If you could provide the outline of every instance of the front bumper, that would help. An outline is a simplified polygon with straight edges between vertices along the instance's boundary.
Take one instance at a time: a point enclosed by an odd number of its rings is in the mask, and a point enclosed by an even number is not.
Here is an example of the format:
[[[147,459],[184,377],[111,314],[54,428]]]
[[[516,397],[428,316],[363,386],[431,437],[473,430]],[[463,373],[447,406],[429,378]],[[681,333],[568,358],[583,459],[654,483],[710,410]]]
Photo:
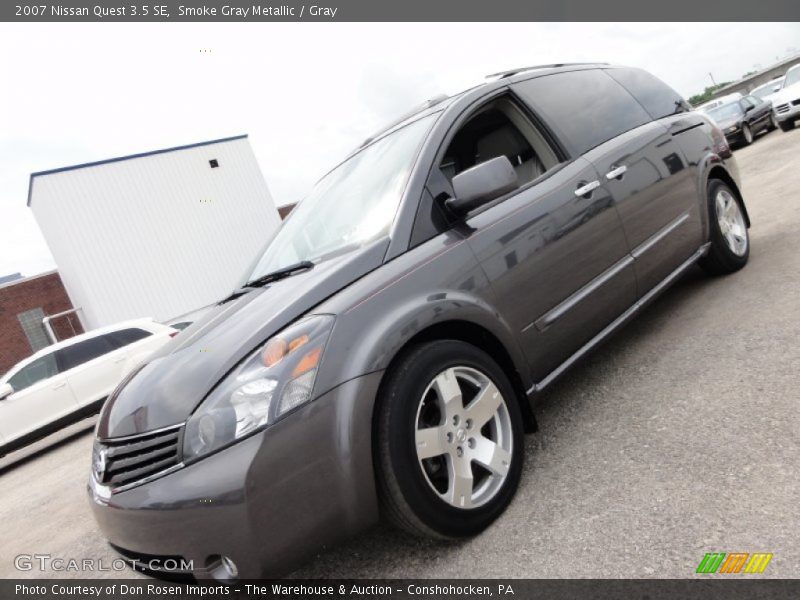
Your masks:
[[[800,98],[793,101],[779,104],[773,108],[773,112],[776,118],[779,122],[784,122],[800,118]]]
[[[742,128],[737,125],[736,126],[732,126],[722,129],[726,139],[729,145],[736,144],[743,139],[742,132]]]
[[[372,410],[381,375],[380,371],[348,381],[270,427],[215,454],[149,482],[109,496],[92,478],[88,488],[94,515],[108,541],[128,555],[180,558],[191,565],[191,574],[200,579],[212,576],[214,557],[229,557],[236,565],[240,578],[278,577],[288,573],[323,547],[356,533],[377,521],[378,511],[372,463],[371,430]]]

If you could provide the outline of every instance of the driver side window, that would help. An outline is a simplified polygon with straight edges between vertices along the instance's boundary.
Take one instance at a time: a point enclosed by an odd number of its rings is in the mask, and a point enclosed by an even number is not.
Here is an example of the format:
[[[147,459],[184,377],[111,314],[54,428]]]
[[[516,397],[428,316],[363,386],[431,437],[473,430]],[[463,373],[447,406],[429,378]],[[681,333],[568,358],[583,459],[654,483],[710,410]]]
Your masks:
[[[54,354],[51,353],[47,355],[35,360],[9,379],[8,383],[11,385],[15,392],[21,391],[43,380],[54,376],[58,374],[58,370],[55,359]]]
[[[500,156],[507,156],[516,173],[518,188],[525,186],[559,164],[558,156],[543,134],[510,96],[505,95],[488,102],[471,114],[450,140],[439,161],[432,170],[415,220],[410,247],[415,246],[446,230],[450,226],[441,206],[441,199],[453,196],[452,181],[455,176],[472,167]]]
[[[558,159],[541,134],[511,99],[507,97],[502,97],[481,108],[467,122],[463,124],[450,143],[439,166],[442,172],[449,181],[462,171],[497,157],[504,156],[508,158],[517,174],[519,186],[521,187],[540,176],[558,163]]]

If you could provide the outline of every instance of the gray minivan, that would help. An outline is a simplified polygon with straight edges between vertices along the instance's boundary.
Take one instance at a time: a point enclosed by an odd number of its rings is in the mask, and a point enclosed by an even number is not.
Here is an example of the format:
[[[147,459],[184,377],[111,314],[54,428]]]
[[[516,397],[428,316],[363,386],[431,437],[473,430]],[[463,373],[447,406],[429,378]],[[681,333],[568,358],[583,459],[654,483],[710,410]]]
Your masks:
[[[437,98],[369,139],[323,178],[290,215],[242,279],[240,287],[173,340],[117,388],[103,408],[97,427],[89,492],[96,519],[115,549],[158,572],[165,556],[196,577],[228,580],[285,574],[322,547],[364,529],[383,516],[414,534],[445,539],[476,535],[502,513],[516,492],[522,470],[524,433],[536,429],[531,407],[540,392],[622,325],[696,262],[712,274],[732,273],[745,265],[749,255],[748,221],[735,162],[721,131],[665,84],[645,71],[596,63],[532,67],[498,74],[482,85],[448,98]]]

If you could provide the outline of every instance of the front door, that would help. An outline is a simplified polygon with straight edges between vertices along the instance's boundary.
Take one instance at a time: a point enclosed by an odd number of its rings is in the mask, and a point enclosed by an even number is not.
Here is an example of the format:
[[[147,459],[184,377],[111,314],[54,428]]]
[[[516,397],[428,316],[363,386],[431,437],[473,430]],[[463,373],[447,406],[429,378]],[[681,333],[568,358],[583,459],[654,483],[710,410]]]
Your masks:
[[[620,220],[606,186],[602,184],[583,195],[576,195],[576,189],[599,184],[600,178],[593,166],[584,159],[577,159],[537,184],[467,222],[475,231],[468,240],[495,290],[497,304],[502,316],[517,333],[530,364],[533,381],[541,382],[557,367],[635,302],[636,289],[632,263]]]

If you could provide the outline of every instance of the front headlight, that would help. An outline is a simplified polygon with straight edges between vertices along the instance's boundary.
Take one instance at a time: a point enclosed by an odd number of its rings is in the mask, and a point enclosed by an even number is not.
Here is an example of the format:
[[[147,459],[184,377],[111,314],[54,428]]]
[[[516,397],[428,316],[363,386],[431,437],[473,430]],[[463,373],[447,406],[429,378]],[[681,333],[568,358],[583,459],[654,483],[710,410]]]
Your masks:
[[[186,423],[183,446],[184,461],[189,462],[229,444],[275,421],[294,408],[303,404],[311,399],[317,371],[334,319],[328,315],[319,315],[304,319],[290,326],[272,338],[225,377],[195,411]]]

